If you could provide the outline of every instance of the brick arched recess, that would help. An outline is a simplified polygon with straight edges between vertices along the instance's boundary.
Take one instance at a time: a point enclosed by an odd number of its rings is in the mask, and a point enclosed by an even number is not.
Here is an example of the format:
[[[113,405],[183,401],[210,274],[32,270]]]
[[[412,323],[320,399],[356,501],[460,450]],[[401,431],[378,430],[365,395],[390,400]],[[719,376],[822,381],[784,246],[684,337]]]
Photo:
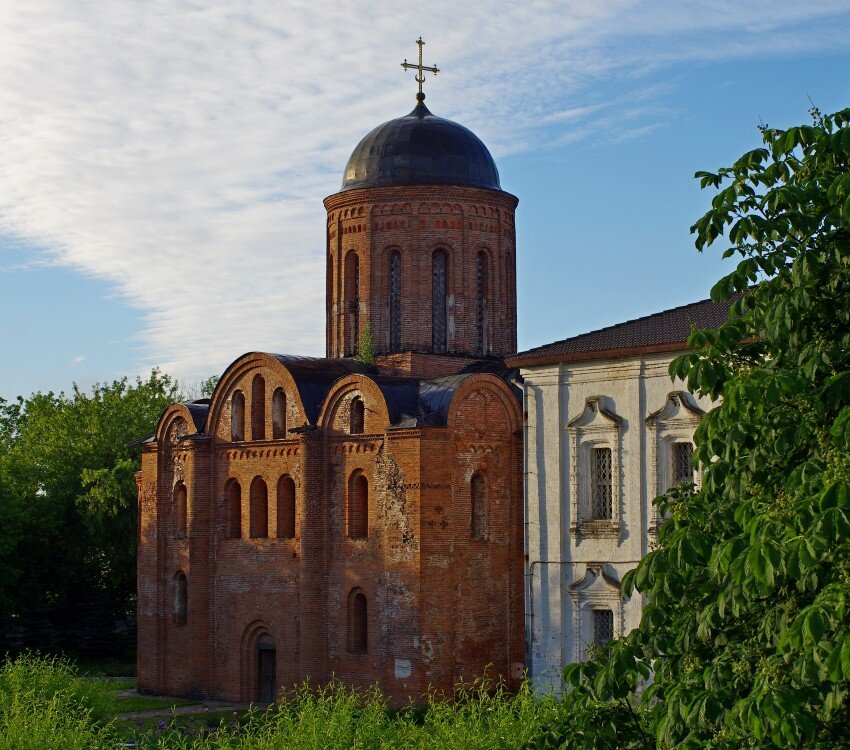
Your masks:
[[[240,698],[243,702],[254,701],[256,697],[256,687],[258,680],[256,651],[258,643],[264,638],[269,638],[274,643],[278,662],[277,674],[280,674],[281,651],[278,642],[274,637],[267,623],[259,619],[253,621],[247,625],[243,633],[240,649]]]

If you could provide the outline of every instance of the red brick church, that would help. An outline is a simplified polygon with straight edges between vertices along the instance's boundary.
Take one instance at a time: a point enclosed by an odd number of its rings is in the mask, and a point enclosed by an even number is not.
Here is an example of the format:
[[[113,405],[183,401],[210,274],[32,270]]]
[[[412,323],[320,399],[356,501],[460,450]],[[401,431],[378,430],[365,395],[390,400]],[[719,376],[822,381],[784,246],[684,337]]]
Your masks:
[[[501,189],[496,165],[484,144],[465,127],[430,114],[421,92],[412,113],[380,125],[362,139],[347,163],[341,190],[326,199],[326,359],[255,352],[238,357],[224,372],[211,399],[175,404],[164,411],[154,435],[143,444],[139,489],[138,610],[138,683],[141,690],[175,695],[269,702],[283,689],[306,680],[319,685],[334,676],[353,686],[379,685],[394,703],[422,696],[430,686],[444,690],[486,671],[516,685],[524,667],[522,452],[520,393],[503,358],[516,352],[515,197]],[[375,359],[365,356],[370,340]]]

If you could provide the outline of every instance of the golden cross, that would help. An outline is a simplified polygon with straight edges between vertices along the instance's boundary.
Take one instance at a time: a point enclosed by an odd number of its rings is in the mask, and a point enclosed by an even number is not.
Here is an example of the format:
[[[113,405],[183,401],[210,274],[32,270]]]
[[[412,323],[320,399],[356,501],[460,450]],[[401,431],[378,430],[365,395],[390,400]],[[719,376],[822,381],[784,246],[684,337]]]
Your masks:
[[[416,99],[421,102],[424,101],[425,96],[423,92],[422,87],[424,80],[424,71],[431,72],[435,75],[440,71],[436,66],[429,67],[423,65],[423,47],[425,43],[421,37],[416,42],[419,47],[419,59],[418,64],[414,64],[408,63],[406,57],[401,66],[406,70],[413,69],[418,71],[415,77],[419,87],[418,93]]]

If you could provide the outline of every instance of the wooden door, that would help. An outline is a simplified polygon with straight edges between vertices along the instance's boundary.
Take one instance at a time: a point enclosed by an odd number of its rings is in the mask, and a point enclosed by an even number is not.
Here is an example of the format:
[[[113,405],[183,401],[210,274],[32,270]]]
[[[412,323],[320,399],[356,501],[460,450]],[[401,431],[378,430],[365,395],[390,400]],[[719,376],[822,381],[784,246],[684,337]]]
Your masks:
[[[260,644],[257,653],[257,671],[258,679],[257,702],[269,704],[274,702],[276,695],[276,674],[275,670],[276,652],[274,648],[263,647],[267,644]]]

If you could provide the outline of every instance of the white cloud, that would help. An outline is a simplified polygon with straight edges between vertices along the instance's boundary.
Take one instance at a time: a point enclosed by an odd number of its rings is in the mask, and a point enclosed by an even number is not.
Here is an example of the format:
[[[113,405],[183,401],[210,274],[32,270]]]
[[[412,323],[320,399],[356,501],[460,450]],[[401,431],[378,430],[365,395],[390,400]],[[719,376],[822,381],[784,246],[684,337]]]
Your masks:
[[[85,357],[82,355],[76,355],[72,360],[71,364],[73,365],[77,365],[82,363],[85,361]]]
[[[324,351],[324,220],[321,199],[338,188],[344,163],[359,138],[377,123],[413,108],[413,76],[404,79],[398,63],[415,56],[414,37],[426,38],[426,63],[438,63],[444,72],[427,83],[432,109],[472,127],[498,156],[583,137],[604,121],[612,139],[634,137],[656,125],[647,73],[677,61],[794,53],[844,45],[844,25],[833,20],[848,9],[847,2],[798,3],[787,0],[725,2],[533,0],[525,3],[439,0],[410,8],[385,0],[365,4],[334,1],[200,3],[190,1],[70,3],[60,0],[29,0],[0,5],[0,231],[42,246],[60,263],[113,282],[128,301],[147,312],[138,365],[160,364],[165,370],[188,379],[217,372],[243,350],[260,349],[316,354]],[[639,114],[629,117],[614,116],[626,104]],[[594,93],[603,81],[608,101]]]

